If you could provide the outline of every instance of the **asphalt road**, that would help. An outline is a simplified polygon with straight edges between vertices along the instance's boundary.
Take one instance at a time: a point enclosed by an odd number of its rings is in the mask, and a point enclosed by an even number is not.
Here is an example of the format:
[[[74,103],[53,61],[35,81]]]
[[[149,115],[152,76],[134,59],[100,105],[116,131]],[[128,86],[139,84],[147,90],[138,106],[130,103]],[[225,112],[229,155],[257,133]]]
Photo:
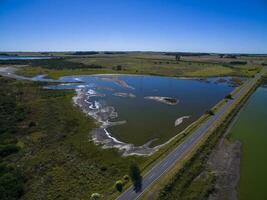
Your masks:
[[[175,163],[181,159],[183,155],[184,155],[201,139],[214,124],[217,120],[221,118],[223,115],[235,101],[238,101],[239,96],[246,94],[266,70],[266,67],[261,72],[257,74],[254,78],[246,81],[238,92],[234,95],[232,100],[230,100],[226,103],[212,116],[190,135],[186,140],[170,153],[162,160],[158,163],[143,176],[142,183],[142,188],[140,191],[136,192],[132,186],[130,187],[116,199],[118,200],[134,200],[139,198],[142,194],[146,190],[166,172],[172,168]]]

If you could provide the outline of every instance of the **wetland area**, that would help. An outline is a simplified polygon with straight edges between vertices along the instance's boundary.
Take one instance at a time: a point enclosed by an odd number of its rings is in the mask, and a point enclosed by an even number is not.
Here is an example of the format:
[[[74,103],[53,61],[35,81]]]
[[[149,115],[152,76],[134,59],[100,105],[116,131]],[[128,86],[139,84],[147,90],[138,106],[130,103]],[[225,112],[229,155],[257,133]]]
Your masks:
[[[71,89],[77,91],[73,99],[74,104],[80,107],[83,112],[94,118],[98,125],[98,128],[93,129],[89,137],[97,144],[101,145],[105,148],[111,148],[115,147],[121,150],[124,155],[150,155],[169,142],[178,134],[207,111],[211,108],[233,90],[233,79],[229,77],[198,79],[163,77],[158,76],[136,75],[127,75],[105,74],[107,75],[69,76],[62,77],[57,80],[49,79],[42,75],[29,78],[18,76],[14,78],[36,81],[51,82],[44,88],[51,89]],[[13,72],[6,75],[12,76],[14,71]]]
[[[267,0],[218,2],[214,1],[140,1],[136,0],[96,1],[76,0],[78,1],[48,0],[8,1],[0,0],[0,184],[0,200],[190,200],[267,200],[267,133],[267,36]]]
[[[65,198],[70,197],[87,198],[90,193],[98,192],[108,198],[118,194],[114,188],[114,183],[118,180],[122,180],[124,185],[128,183],[124,178],[133,162],[137,164],[143,174],[167,152],[187,138],[188,131],[212,110],[217,111],[213,107],[222,100],[227,101],[229,94],[249,78],[241,74],[255,74],[260,68],[248,66],[224,66],[225,73],[217,73],[220,67],[216,65],[191,62],[194,66],[188,67],[191,61],[170,62],[171,57],[161,54],[160,61],[149,55],[149,59],[143,57],[148,55],[133,54],[108,56],[102,54],[94,57],[56,57],[50,60],[42,56],[38,59],[24,60],[2,60],[0,71],[2,86],[2,101],[8,98],[15,100],[18,110],[22,107],[26,110],[22,120],[15,123],[17,128],[15,146],[20,149],[21,154],[13,154],[6,157],[16,163],[23,172],[28,181],[26,188],[25,199],[34,199],[54,193],[53,198],[59,193]],[[168,67],[175,68],[169,65],[174,65],[180,69],[184,68],[183,73],[172,73]],[[204,75],[202,70],[216,69],[216,73],[211,73]],[[186,76],[189,71],[199,72],[200,76],[195,75]],[[113,65],[107,65],[103,62],[107,59]],[[128,61],[134,61],[134,65],[128,66]],[[153,66],[153,71],[143,65]],[[54,180],[48,185],[51,176]],[[11,116],[16,116],[16,109]],[[81,181],[84,186],[81,192]],[[160,69],[154,66],[160,64]],[[7,118],[3,117],[4,120],[11,121]],[[84,64],[80,61],[89,61]],[[8,103],[7,110],[11,107]],[[33,173],[34,179],[30,178]],[[117,68],[120,64],[122,68]]]

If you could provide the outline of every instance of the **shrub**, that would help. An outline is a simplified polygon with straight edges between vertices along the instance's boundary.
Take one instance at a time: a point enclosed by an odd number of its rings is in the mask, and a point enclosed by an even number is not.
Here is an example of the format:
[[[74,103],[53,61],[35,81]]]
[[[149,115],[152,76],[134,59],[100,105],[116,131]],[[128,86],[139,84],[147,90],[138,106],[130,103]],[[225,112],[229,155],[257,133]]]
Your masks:
[[[232,99],[232,95],[230,94],[229,94],[225,96],[225,99]]]
[[[0,145],[0,157],[4,157],[10,155],[10,154],[18,152],[19,148],[14,144],[8,144],[6,145]]]
[[[121,71],[122,70],[122,66],[121,65],[117,65],[116,68],[117,71]]]
[[[238,65],[244,65],[248,63],[245,61],[232,61],[228,63],[231,63],[229,64]]]
[[[124,181],[128,182],[129,180],[129,176],[128,175],[124,175],[123,180],[124,178]]]
[[[206,114],[213,115],[214,115],[214,111],[210,110],[208,110],[207,112],[206,110]]]
[[[93,193],[90,198],[90,200],[99,200],[101,197],[102,196],[98,193]]]
[[[23,192],[23,184],[24,180],[19,171],[17,171],[10,167],[4,164],[0,164],[0,199],[3,200],[14,200],[19,199]]]
[[[119,191],[120,192],[122,192],[123,188],[123,184],[121,180],[117,180],[119,181],[116,181],[115,185],[115,189]]]
[[[28,126],[30,128],[36,126],[36,123],[32,121],[31,121]]]
[[[103,166],[99,168],[101,169],[100,170],[104,172],[105,171],[107,170],[107,167]]]
[[[13,64],[22,64],[29,65],[33,67],[38,66],[42,66],[42,68],[51,69],[61,70],[64,69],[77,69],[92,68],[96,69],[97,68],[102,68],[102,65],[92,64],[76,63],[69,61],[65,58],[61,58],[59,57],[57,58],[49,59],[45,59],[27,60],[0,60],[0,65]]]

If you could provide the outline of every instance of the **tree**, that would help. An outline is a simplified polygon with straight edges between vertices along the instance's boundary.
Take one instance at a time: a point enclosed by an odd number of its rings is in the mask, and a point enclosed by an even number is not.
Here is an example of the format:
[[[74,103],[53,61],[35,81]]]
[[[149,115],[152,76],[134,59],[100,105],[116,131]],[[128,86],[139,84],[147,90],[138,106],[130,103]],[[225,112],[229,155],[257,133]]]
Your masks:
[[[232,95],[230,94],[229,94],[225,96],[225,99],[232,99]]]
[[[120,192],[122,192],[123,188],[123,184],[121,180],[117,180],[119,181],[116,181],[115,186],[116,189]]]
[[[176,61],[180,61],[180,57],[181,59],[180,54],[179,56],[177,53],[175,57]]]
[[[122,70],[122,66],[121,65],[117,65],[116,68],[117,71],[121,71]]]
[[[213,115],[214,115],[214,112],[212,110],[208,110],[207,112],[206,110],[206,114]]]

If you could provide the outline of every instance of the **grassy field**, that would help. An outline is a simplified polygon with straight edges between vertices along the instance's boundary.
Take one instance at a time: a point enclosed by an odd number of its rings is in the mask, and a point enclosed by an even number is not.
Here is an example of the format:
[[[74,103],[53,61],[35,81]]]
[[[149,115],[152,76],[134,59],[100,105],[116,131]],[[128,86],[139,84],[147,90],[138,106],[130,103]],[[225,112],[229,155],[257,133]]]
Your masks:
[[[17,199],[22,195],[23,189],[23,185],[24,179],[22,173],[13,162],[5,162],[5,159],[11,155],[19,152],[21,147],[17,145],[18,141],[16,137],[20,130],[19,123],[24,120],[26,116],[26,109],[20,104],[16,103],[16,98],[14,98],[19,92],[13,86],[6,87],[10,83],[5,79],[0,79],[0,200],[13,200]],[[12,92],[8,91],[12,88]]]
[[[180,60],[176,61],[174,55],[166,55],[162,53],[134,53],[112,54],[100,54],[84,56],[58,54],[62,56],[55,59],[45,60],[19,61],[1,61],[0,65],[17,64],[27,64],[29,67],[22,69],[19,73],[30,76],[33,76],[39,74],[46,74],[53,78],[57,78],[61,76],[68,75],[114,73],[138,74],[161,75],[159,76],[194,77],[225,76],[229,75],[238,76],[252,76],[260,69],[262,65],[267,60],[265,56],[261,59],[252,57],[242,57],[233,59],[223,58],[218,59],[216,56],[210,56],[209,59],[203,59],[204,56],[182,56]],[[245,64],[241,62],[246,62]]]
[[[15,144],[20,150],[4,156],[3,160],[7,163],[17,166],[20,171],[22,171],[26,181],[24,187],[25,192],[21,199],[88,199],[93,192],[98,192],[104,195],[109,195],[113,192],[113,185],[117,179],[121,179],[124,175],[128,173],[129,166],[132,161],[136,162],[140,164],[144,162],[145,158],[123,157],[115,150],[104,150],[89,141],[89,131],[96,126],[93,121],[85,116],[80,110],[72,105],[71,99],[73,95],[73,91],[54,91],[41,89],[37,83],[24,82],[1,78],[1,87],[10,92],[1,94],[1,99],[6,98],[6,93],[16,100],[15,103],[25,110],[25,116],[10,127],[17,127],[20,129],[12,135],[13,141],[15,138]],[[15,115],[17,112],[9,113],[9,117]],[[6,137],[6,134],[1,134],[1,138]],[[8,137],[7,141],[11,140]]]
[[[241,175],[239,190],[239,200],[260,199],[266,199],[267,195],[266,188],[265,189],[267,175],[266,171],[267,165],[266,159],[263,158],[266,156],[267,137],[266,132],[267,128],[265,120],[267,116],[266,106],[267,98],[267,94],[266,89],[259,87],[248,103],[240,115],[240,117],[233,128],[231,129],[230,134],[232,140],[240,140],[242,143]]]

